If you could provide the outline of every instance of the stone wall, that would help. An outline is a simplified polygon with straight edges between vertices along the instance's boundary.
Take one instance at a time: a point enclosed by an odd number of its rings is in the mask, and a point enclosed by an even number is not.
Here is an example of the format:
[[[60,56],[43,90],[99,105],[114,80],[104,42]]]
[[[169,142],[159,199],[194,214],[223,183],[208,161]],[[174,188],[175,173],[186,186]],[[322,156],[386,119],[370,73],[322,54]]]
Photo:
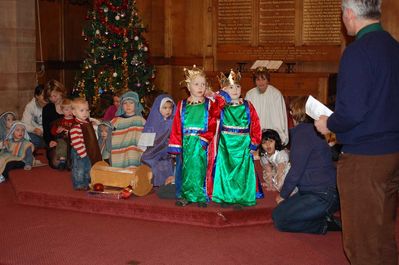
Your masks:
[[[0,113],[7,111],[13,111],[17,113],[19,118],[21,118],[22,113],[27,102],[32,98],[33,92],[36,82],[35,75],[36,55],[35,44],[36,40],[35,35],[35,0],[2,0],[0,3],[0,96]]]

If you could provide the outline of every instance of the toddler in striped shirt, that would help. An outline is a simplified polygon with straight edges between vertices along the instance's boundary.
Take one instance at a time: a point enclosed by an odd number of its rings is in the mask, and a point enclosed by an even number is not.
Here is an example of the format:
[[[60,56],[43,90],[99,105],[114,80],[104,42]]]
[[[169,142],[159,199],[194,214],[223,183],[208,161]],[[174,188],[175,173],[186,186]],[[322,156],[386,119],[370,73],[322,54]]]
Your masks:
[[[90,181],[90,170],[92,165],[98,161],[102,160],[101,154],[94,129],[89,119],[90,114],[88,102],[82,98],[75,98],[72,102],[72,112],[75,117],[74,124],[70,130],[72,169],[72,176],[73,188],[76,190],[88,190]]]

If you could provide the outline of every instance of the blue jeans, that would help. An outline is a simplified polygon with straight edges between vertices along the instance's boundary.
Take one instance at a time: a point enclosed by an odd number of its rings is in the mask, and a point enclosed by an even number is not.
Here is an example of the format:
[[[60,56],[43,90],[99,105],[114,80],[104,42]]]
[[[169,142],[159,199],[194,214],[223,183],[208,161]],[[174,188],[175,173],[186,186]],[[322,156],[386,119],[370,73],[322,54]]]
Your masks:
[[[28,132],[29,137],[35,148],[42,148],[46,147],[46,145],[44,141],[43,137],[39,136],[34,133]]]
[[[327,216],[329,216],[339,209],[339,199],[336,187],[331,187],[322,192],[299,192],[283,201],[273,210],[272,217],[276,228],[281,231],[288,232],[299,232],[317,234],[325,234],[327,231]]]
[[[91,180],[90,175],[91,163],[89,157],[87,156],[83,158],[79,157],[79,156],[74,148],[71,148],[72,168],[72,178],[73,188],[76,189],[83,189],[88,187],[90,183]]]

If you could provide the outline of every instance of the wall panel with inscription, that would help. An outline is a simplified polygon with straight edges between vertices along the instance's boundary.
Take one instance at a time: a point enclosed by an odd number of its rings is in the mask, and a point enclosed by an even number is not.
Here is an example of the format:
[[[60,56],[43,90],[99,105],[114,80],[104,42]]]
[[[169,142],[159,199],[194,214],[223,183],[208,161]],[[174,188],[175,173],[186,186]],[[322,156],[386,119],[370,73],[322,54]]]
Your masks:
[[[217,4],[216,29],[216,54],[219,65],[229,61],[245,61],[249,62],[259,59],[271,59],[295,62],[337,62],[341,53],[341,15],[340,1],[322,0],[215,0]]]

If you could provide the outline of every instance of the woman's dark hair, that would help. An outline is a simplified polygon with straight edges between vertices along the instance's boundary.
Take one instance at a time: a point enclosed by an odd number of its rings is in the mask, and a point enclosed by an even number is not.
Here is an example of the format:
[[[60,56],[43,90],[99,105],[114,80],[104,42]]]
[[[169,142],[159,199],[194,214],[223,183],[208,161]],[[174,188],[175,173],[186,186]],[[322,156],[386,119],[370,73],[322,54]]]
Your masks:
[[[253,73],[252,78],[255,85],[257,78],[259,78],[266,79],[269,83],[270,81],[270,72],[264,67],[258,67]]]
[[[44,90],[44,86],[40,84],[36,86],[34,90],[34,96],[37,97],[43,94]]]
[[[284,147],[282,144],[282,142],[278,132],[272,129],[266,129],[262,131],[262,143],[265,141],[269,139],[271,139],[275,141],[275,149],[279,151],[283,149]],[[266,152],[263,148],[261,143],[259,146],[259,155],[262,156]]]

